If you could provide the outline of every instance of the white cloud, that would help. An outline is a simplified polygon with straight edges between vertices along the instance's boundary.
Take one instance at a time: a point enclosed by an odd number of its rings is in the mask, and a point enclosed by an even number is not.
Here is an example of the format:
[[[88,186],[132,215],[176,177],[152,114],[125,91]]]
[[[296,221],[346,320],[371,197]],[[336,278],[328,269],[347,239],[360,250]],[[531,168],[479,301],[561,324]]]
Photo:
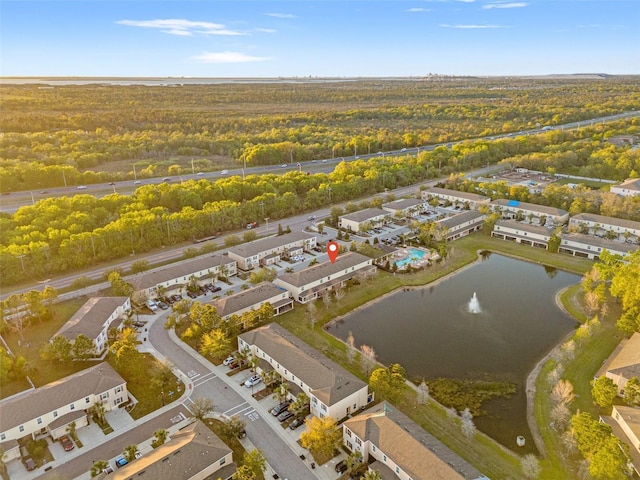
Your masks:
[[[498,9],[521,8],[528,6],[528,4],[524,2],[513,2],[509,3],[492,3],[486,4],[481,7],[484,9],[493,9],[497,8]]]
[[[430,9],[418,7],[413,7],[415,8],[410,8],[404,11],[409,12],[428,12],[432,10]]]
[[[276,33],[276,31],[275,29],[263,28],[256,28],[255,30],[262,33]]]
[[[271,59],[267,57],[260,57],[252,56],[237,52],[226,51],[224,52],[204,52],[200,55],[193,56],[192,59],[203,63],[215,63],[219,64],[228,63],[244,63],[265,61]]]
[[[445,28],[469,29],[485,29],[502,28],[502,27],[498,25],[474,24],[458,24],[454,25],[448,24],[441,24],[440,27]]]
[[[269,16],[277,18],[289,19],[293,18],[297,18],[296,16],[292,14],[282,13],[265,13],[266,16]]]
[[[226,35],[230,36],[241,35],[246,35],[246,33],[227,29],[224,25],[205,21],[192,21],[184,19],[156,19],[152,20],[120,20],[115,23],[128,26],[144,28],[155,28],[160,29],[164,33],[182,36],[191,36],[192,34],[213,35]]]

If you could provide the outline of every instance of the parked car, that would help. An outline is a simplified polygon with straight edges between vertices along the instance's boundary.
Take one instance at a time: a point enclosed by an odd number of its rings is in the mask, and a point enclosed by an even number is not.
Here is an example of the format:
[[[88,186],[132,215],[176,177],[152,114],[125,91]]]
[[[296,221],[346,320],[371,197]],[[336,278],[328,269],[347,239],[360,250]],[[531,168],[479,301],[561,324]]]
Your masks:
[[[106,468],[103,469],[103,472],[107,474],[115,472],[113,468],[109,463]]]
[[[249,388],[254,386],[258,384],[263,381],[259,375],[253,375],[244,383],[245,387]]]
[[[193,299],[197,298],[197,294],[191,291],[188,291],[187,294],[187,296]]]
[[[223,365],[225,366],[227,366],[229,365],[235,361],[235,357],[232,354],[223,361]]]
[[[338,473],[343,474],[347,469],[346,459],[341,460],[343,461],[338,462],[335,466],[335,471]]]
[[[63,435],[59,440],[64,450],[67,451],[73,450],[75,446],[73,442],[69,436],[65,435]]]
[[[146,306],[153,312],[157,311],[158,307],[154,300],[150,299],[146,301]]]
[[[161,301],[156,304],[161,308],[161,309],[166,310],[170,307],[165,303]]]
[[[213,294],[214,293],[222,290],[222,288],[218,286],[214,286],[212,289]]]
[[[129,463],[127,459],[122,455],[119,455],[115,460],[115,464],[117,468],[120,468],[124,466]]]
[[[296,429],[304,424],[304,417],[297,417],[297,418],[293,420],[289,426],[289,427],[291,430],[295,430]]]
[[[239,368],[240,366],[239,362],[235,361],[234,361],[228,365],[229,368],[233,370],[234,369]]]
[[[34,470],[38,467],[32,457],[28,456],[22,458],[22,461],[27,471],[32,471]]]
[[[273,408],[272,407],[271,413],[273,416],[277,416],[288,409],[291,404],[291,403],[290,399],[279,404]]]
[[[294,416],[293,412],[289,411],[290,410],[286,410],[277,415],[277,417],[278,421],[282,423],[283,422],[293,417]]]

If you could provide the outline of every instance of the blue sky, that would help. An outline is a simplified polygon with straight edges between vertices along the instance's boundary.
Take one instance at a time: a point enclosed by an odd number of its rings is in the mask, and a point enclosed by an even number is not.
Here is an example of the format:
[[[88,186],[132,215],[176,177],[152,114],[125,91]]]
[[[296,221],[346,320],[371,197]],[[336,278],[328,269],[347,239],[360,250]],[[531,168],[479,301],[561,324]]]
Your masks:
[[[525,75],[603,72],[613,74],[640,74],[640,0],[397,0],[351,1],[347,0],[233,1],[203,0],[15,1],[3,0],[0,9],[0,76],[169,76],[202,77],[354,76],[421,76],[431,73],[458,75]]]

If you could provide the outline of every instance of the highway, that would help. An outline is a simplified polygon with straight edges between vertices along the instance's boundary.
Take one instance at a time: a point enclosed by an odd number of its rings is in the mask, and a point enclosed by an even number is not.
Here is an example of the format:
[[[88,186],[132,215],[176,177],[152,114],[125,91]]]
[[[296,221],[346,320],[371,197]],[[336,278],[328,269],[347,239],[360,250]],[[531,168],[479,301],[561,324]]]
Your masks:
[[[89,194],[99,198],[114,193],[129,195],[137,188],[143,185],[180,182],[203,179],[214,180],[228,176],[238,176],[247,175],[270,173],[279,174],[298,169],[302,171],[313,173],[330,173],[340,161],[364,160],[381,156],[393,156],[416,155],[424,151],[429,151],[441,146],[450,147],[457,144],[469,141],[491,140],[522,135],[528,135],[544,133],[548,130],[555,130],[574,129],[636,116],[640,116],[640,111],[631,111],[614,115],[565,124],[551,127],[543,127],[487,137],[474,138],[425,146],[411,147],[395,150],[308,161],[283,165],[274,165],[232,169],[213,172],[201,172],[158,178],[138,179],[136,184],[134,180],[118,182],[112,184],[93,184],[52,188],[46,190],[13,192],[9,195],[5,194],[0,197],[0,212],[12,213],[22,206],[33,204],[42,199],[55,197],[70,196],[78,194]],[[225,176],[220,172],[226,172]]]

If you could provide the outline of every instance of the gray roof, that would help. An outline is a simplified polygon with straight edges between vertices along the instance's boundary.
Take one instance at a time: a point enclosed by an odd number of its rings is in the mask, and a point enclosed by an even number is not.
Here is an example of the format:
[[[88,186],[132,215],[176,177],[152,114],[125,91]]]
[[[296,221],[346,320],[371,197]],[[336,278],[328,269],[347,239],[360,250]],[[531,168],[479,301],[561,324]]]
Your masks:
[[[479,194],[467,192],[448,189],[436,187],[432,187],[424,191],[427,193],[447,195],[458,197],[467,200],[475,201],[477,202],[488,201],[490,198]]]
[[[168,479],[175,480],[189,480],[233,451],[201,421],[196,421],[173,434],[172,433],[170,440],[158,448],[112,473],[103,477],[104,479],[115,480],[135,479],[148,480]],[[228,464],[218,471],[216,477],[224,478],[222,470],[225,469],[225,474],[229,467],[233,467],[227,475],[232,475],[236,468],[235,464]]]
[[[371,258],[356,252],[349,252],[338,255],[334,264],[328,260],[306,268],[302,270],[290,273],[286,273],[278,277],[280,280],[296,287],[300,287],[330,275],[336,274],[369,260]]]
[[[278,236],[273,236],[264,238],[230,248],[229,251],[243,258],[246,258],[254,256],[266,251],[278,248],[295,242],[302,241],[316,237],[317,236],[303,231],[296,231]]]
[[[0,431],[5,431],[23,424],[40,416],[69,405],[92,394],[98,394],[127,383],[108,363],[104,362],[97,365],[43,386],[0,402]]]
[[[639,190],[640,192],[640,179],[636,178],[630,178],[619,184],[613,186],[630,190]]]
[[[99,335],[107,318],[111,316],[118,307],[122,307],[128,299],[128,297],[95,297],[90,299],[58,330],[54,336],[61,335],[72,341],[80,334],[82,334],[93,340]]]
[[[506,199],[496,199],[491,202],[492,205],[497,205],[503,207],[510,207],[519,210],[526,210],[541,213],[546,215],[559,216],[561,217],[569,213],[565,210],[553,207]]]
[[[550,236],[554,234],[554,229],[549,229],[543,226],[529,224],[525,222],[518,222],[514,220],[498,220],[495,225],[508,228],[515,229],[544,236]]]
[[[589,235],[573,233],[569,233],[562,236],[562,239],[572,241],[605,249],[614,253],[621,252],[629,253],[638,250],[639,246],[635,244],[629,244],[605,239]]]
[[[345,421],[343,425],[348,428],[361,439],[369,441],[382,451],[413,479],[437,479],[444,480],[475,479],[480,478],[482,474],[467,462],[398,410],[395,406],[384,403],[376,406],[366,412],[355,416]]]
[[[571,221],[576,222],[591,222],[608,225],[617,226],[624,228],[640,230],[640,222],[630,220],[611,217],[588,213],[582,213],[571,217]]]
[[[362,210],[340,216],[341,219],[345,219],[359,223],[365,222],[373,218],[381,216],[388,216],[389,212],[386,211],[379,208],[368,208],[363,210]]]
[[[387,208],[395,210],[402,210],[426,204],[424,200],[413,198],[406,199],[399,199],[382,205],[383,208]]]
[[[275,323],[271,323],[240,335],[240,338],[250,345],[254,345],[276,360],[286,369],[311,388],[312,393],[325,405],[330,406],[365,388],[367,384],[299,339],[281,326]]]
[[[467,222],[472,221],[479,219],[484,218],[485,215],[477,211],[473,210],[469,210],[438,221],[438,224],[450,229]]]
[[[623,377],[629,379],[635,376],[640,377],[640,333],[636,332],[628,339],[623,341],[614,352],[608,360],[606,371]]]
[[[223,255],[214,255],[194,259],[178,263],[162,269],[147,272],[131,277],[126,278],[137,290],[143,290],[180,277],[189,276],[199,271],[210,269],[236,262]]]
[[[289,296],[288,291],[271,283],[266,281],[260,283],[255,286],[232,295],[219,298],[210,302],[216,309],[218,314],[222,317],[233,314],[243,309],[258,305],[268,299],[272,298],[277,295],[285,293]]]

